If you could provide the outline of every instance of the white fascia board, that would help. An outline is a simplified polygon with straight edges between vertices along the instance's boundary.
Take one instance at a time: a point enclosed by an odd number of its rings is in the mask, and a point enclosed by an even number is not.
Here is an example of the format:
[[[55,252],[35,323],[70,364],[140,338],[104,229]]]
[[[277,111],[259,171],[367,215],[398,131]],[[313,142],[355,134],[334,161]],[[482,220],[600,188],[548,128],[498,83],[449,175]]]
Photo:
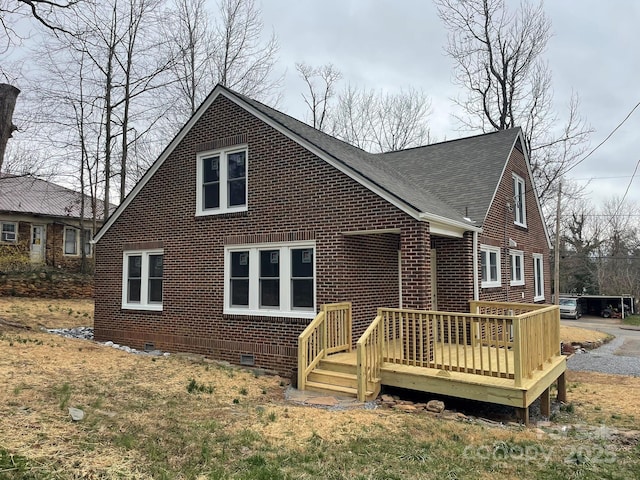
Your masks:
[[[222,91],[222,87],[217,86],[211,93],[163,151],[158,158],[147,171],[134,187],[132,190],[96,234],[93,240],[97,243],[117,219],[121,213],[132,201],[161,166],[168,157],[200,118]]]
[[[526,148],[526,144],[523,133],[521,128],[513,145],[511,149],[515,148],[515,143],[519,137],[522,145],[523,146],[525,161],[530,182],[532,186],[533,191],[540,218],[542,222],[545,235],[547,240],[548,246],[551,250],[552,245],[548,229],[538,196],[537,188],[535,184],[529,158],[528,149]]]
[[[439,234],[461,238],[466,231],[474,231],[481,232],[483,228],[472,225],[452,220],[439,216],[427,213],[420,213],[420,220],[425,221],[430,223],[430,229],[431,233]]]

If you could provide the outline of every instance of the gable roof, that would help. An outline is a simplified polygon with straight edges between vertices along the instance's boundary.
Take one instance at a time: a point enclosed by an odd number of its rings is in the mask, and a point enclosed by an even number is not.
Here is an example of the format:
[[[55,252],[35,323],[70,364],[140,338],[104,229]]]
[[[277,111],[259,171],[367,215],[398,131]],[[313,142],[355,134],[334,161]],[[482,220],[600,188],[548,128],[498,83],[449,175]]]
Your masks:
[[[480,231],[494,194],[515,143],[522,134],[519,128],[492,133],[401,151],[379,154],[372,154],[320,131],[290,116],[218,84],[212,92],[171,142],[97,234],[95,240],[99,240],[162,164],[203,114],[219,96],[224,96],[388,201],[415,218],[446,226],[462,231]]]
[[[19,214],[25,214],[51,217],[80,219],[82,215],[80,206],[81,202],[81,194],[65,187],[31,176],[24,176],[2,175],[0,179],[0,212]],[[91,204],[91,198],[85,194],[84,219],[92,219]],[[98,200],[96,216],[101,219],[103,215],[103,202]]]

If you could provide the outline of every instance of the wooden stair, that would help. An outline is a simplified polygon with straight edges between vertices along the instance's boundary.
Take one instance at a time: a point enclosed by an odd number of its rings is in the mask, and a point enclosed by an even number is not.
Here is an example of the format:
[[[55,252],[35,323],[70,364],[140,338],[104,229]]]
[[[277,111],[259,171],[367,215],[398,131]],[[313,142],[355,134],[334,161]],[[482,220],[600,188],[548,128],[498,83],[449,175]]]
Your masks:
[[[357,379],[356,366],[346,363],[332,360],[330,356],[319,362],[318,367],[309,373],[306,385],[307,389],[329,394],[336,394],[357,397]],[[368,385],[366,393],[366,398],[368,401],[376,398],[380,390],[379,384],[377,385]]]

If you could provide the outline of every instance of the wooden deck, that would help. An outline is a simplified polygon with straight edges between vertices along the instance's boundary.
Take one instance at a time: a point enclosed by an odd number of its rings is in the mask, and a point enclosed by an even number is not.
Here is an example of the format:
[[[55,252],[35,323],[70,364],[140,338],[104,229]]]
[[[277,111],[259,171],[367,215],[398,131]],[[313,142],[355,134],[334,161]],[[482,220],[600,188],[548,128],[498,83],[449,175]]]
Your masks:
[[[487,302],[470,302],[471,314],[379,308],[378,315],[353,347],[351,340],[351,308],[349,303],[326,305],[299,338],[298,388],[337,392],[356,396],[361,400],[374,398],[385,385],[512,406],[517,408],[523,420],[528,423],[528,406],[540,397],[543,414],[548,414],[550,385],[558,381],[558,398],[565,398],[564,383],[565,359],[560,353],[558,306]]]

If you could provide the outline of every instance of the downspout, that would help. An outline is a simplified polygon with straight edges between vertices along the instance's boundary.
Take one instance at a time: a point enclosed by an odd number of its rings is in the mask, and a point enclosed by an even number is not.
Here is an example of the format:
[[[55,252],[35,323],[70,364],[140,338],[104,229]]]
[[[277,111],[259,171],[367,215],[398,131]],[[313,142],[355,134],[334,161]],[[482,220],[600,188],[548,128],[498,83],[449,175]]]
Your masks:
[[[479,301],[479,286],[478,279],[479,275],[478,264],[478,232],[474,230],[473,232],[473,250],[472,254],[473,262],[473,300]]]

